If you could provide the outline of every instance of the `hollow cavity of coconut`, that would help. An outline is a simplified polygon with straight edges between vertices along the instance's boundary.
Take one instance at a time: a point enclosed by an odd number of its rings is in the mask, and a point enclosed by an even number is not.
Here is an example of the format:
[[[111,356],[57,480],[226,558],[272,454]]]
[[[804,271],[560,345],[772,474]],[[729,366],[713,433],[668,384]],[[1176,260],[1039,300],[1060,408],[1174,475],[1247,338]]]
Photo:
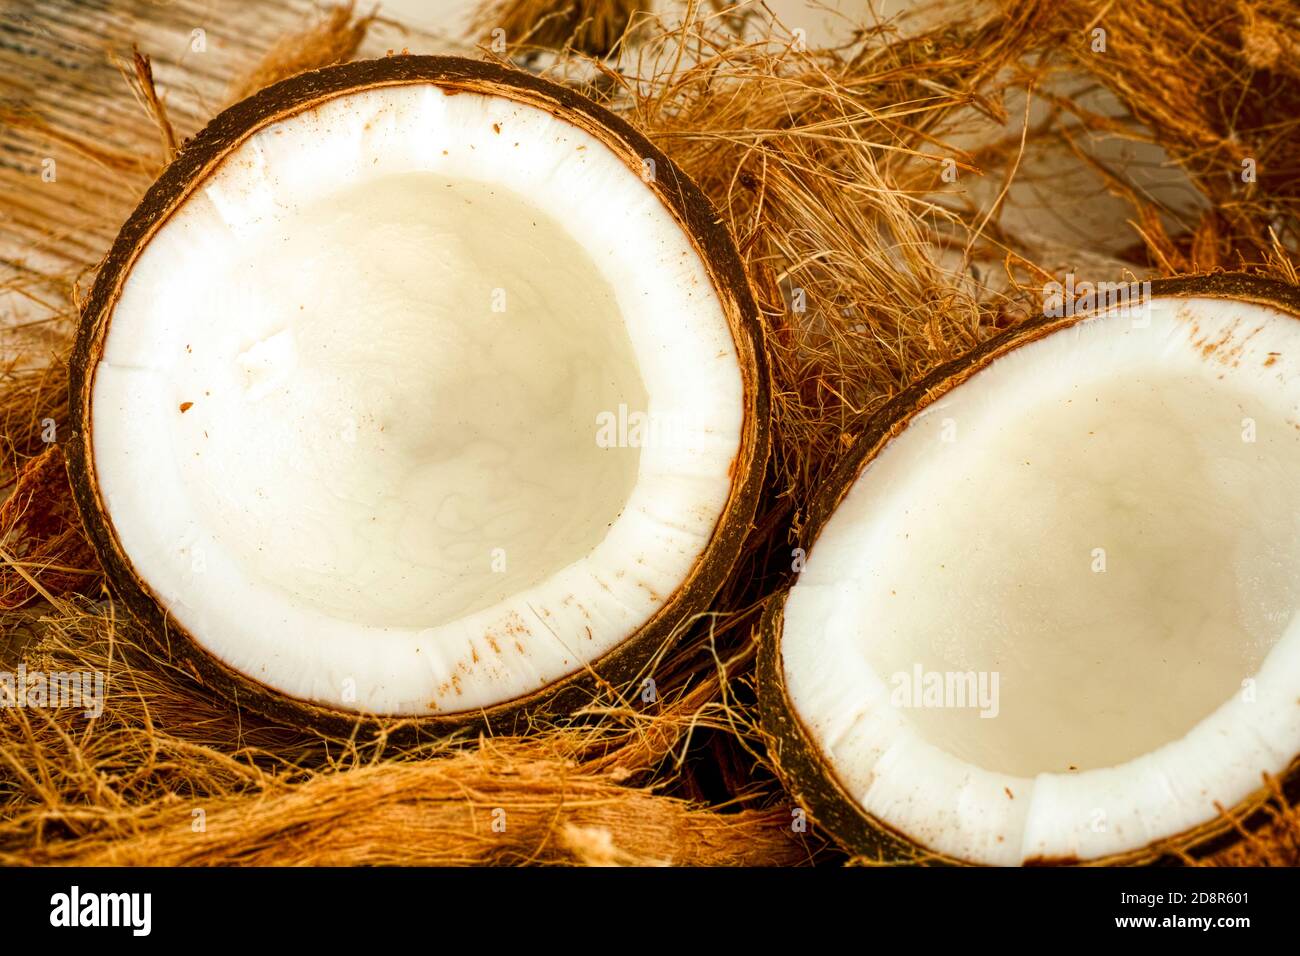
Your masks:
[[[803,808],[851,851],[873,856],[999,864],[1082,861],[1142,862],[1199,844],[1226,829],[1220,808],[1247,810],[1263,800],[1264,774],[1290,775],[1300,749],[1300,299],[1292,288],[1234,276],[1155,283],[1142,307],[1115,305],[1089,315],[1048,318],[1010,332],[929,376],[889,404],[867,430],[809,520],[807,560],[792,587],[766,611],[759,666],[764,720],[781,775]]]
[[[94,285],[73,358],[71,473],[82,514],[117,595],[208,683],[260,709],[298,720],[350,723],[356,714],[424,718],[433,723],[508,722],[544,699],[561,708],[585,702],[594,681],[625,682],[711,598],[729,570],[752,515],[765,454],[766,398],[754,308],[737,254],[698,188],[627,124],[575,93],[524,74],[462,59],[400,56],[311,72],[271,87],[219,115],[163,174],[123,229]]]

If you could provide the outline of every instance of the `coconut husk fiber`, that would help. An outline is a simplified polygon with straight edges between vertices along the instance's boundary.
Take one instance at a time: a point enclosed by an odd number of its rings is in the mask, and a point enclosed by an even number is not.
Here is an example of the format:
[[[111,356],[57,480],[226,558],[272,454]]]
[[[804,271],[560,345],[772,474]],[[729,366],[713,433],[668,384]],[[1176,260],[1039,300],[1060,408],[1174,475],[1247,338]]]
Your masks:
[[[1166,0],[1032,2],[924,7],[904,20],[845,22],[843,45],[819,49],[759,5],[678,4],[659,16],[642,11],[590,45],[575,40],[574,3],[487,4],[466,37],[431,36],[350,6],[321,11],[291,0],[260,5],[258,17],[213,15],[210,3],[116,0],[103,8],[21,2],[3,18],[0,112],[7,161],[0,170],[0,669],[103,671],[107,678],[104,711],[93,718],[70,708],[0,709],[0,863],[297,864],[838,864],[850,861],[815,832],[792,825],[792,804],[770,773],[752,707],[753,632],[765,598],[784,583],[810,495],[849,447],[862,421],[911,380],[1040,309],[1035,290],[1070,271],[1105,269],[1108,280],[1241,267],[1296,283],[1300,236],[1300,79],[1295,70],[1296,11],[1281,3]],[[653,663],[657,699],[643,701],[639,686],[609,687],[582,712],[511,738],[394,740],[396,724],[337,738],[278,724],[210,692],[171,660],[164,639],[140,631],[109,598],[70,501],[57,440],[66,417],[66,358],[82,295],[117,229],[155,174],[229,100],[303,69],[410,47],[535,64],[630,118],[702,186],[735,236],[764,316],[773,381],[773,450],[767,492],[743,556],[713,607]],[[1266,810],[1233,823],[1241,839],[1197,864],[1300,864],[1300,817],[1279,788]],[[1076,219],[1063,237],[1041,203],[1044,190]],[[1256,160],[1254,182],[1232,177],[1244,157]],[[1107,28],[1107,54],[1092,51],[1095,26]],[[806,312],[790,308],[795,289],[805,292]]]
[[[478,12],[472,27],[473,31],[490,37],[490,46],[578,51],[597,56],[607,56],[616,50],[626,35],[630,41],[635,38],[640,15],[649,12],[649,0],[573,0],[566,2],[551,0],[499,0],[484,4]]]

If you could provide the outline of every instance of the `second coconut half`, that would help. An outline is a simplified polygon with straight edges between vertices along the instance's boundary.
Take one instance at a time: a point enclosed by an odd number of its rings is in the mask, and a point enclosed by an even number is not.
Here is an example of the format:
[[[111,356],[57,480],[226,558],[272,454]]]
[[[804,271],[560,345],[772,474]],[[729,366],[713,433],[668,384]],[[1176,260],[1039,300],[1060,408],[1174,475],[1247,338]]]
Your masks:
[[[781,776],[805,810],[852,852],[873,858],[1003,864],[1059,862],[1145,862],[1181,853],[1233,829],[1233,821],[1267,796],[1266,775],[1286,779],[1300,764],[1300,301],[1294,288],[1243,275],[1157,281],[1116,304],[1063,309],[1003,334],[918,382],[886,406],[864,432],[805,522],[807,562],[790,591],[771,600],[765,615],[759,666],[763,719]]]

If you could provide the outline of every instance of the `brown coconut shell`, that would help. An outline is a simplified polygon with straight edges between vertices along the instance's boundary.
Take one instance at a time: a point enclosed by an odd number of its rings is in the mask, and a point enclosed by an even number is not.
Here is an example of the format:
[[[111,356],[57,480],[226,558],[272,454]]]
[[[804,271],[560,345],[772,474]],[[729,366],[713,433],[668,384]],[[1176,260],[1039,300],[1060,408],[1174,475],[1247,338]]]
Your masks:
[[[786,683],[781,644],[787,586],[769,599],[758,629],[757,674],[761,723],[772,762],[782,783],[801,808],[848,853],[883,861],[961,865],[968,863],[937,852],[863,810],[831,768],[792,704]],[[812,505],[800,544],[810,555],[822,530],[864,470],[920,411],[1004,355],[1097,314],[1094,310],[1063,317],[1041,317],[1016,326],[990,339],[963,356],[936,368],[893,398],[869,421]],[[1262,781],[1259,789],[1233,808],[1195,828],[1136,850],[1088,861],[1089,865],[1139,865],[1186,860],[1189,855],[1204,855],[1238,841],[1243,820],[1249,826],[1274,793]],[[1151,298],[1209,297],[1251,302],[1271,306],[1300,321],[1300,287],[1244,274],[1220,274],[1151,280]],[[1300,758],[1298,754],[1280,777],[1283,791],[1292,801],[1300,797]],[[1075,859],[1036,859],[1026,864],[1079,864]]]
[[[535,693],[482,710],[403,718],[400,727],[437,734],[468,728],[504,734],[523,730],[534,715],[569,713],[590,702],[604,685],[617,687],[636,678],[655,654],[678,635],[684,622],[706,609],[728,576],[751,525],[762,482],[769,445],[768,372],[756,305],[732,237],[698,186],[631,124],[576,92],[521,71],[459,57],[401,55],[328,67],[281,81],[229,107],[213,119],[160,175],[122,228],[103,263],[84,308],[70,362],[70,432],[65,448],[70,482],[88,536],[104,568],[111,591],[176,662],[212,691],[279,721],[341,734],[384,717],[337,709],[282,694],[217,659],[169,613],[122,548],[98,486],[94,462],[91,405],[95,377],[116,302],[135,261],[155,233],[241,143],[266,126],[340,96],[382,86],[431,83],[451,93],[472,92],[502,97],[547,111],[596,137],[640,175],[644,158],[652,159],[658,175],[646,186],[658,196],[697,250],[722,304],[738,354],[746,403],[741,448],[731,467],[732,488],[709,543],[687,579],[642,628],[607,654]]]

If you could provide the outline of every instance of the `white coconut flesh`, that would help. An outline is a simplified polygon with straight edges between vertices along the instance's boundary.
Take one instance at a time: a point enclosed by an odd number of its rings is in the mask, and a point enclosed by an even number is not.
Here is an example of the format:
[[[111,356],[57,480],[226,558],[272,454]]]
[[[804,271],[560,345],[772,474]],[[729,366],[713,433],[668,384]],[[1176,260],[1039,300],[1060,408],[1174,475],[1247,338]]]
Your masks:
[[[692,242],[638,174],[593,136],[548,113],[511,100],[417,84],[355,92],[267,126],[240,145],[157,232],[134,264],[114,309],[91,400],[96,479],[112,526],[128,558],[171,616],[219,660],[284,694],[343,709],[402,715],[474,711],[536,692],[612,650],[650,620],[692,572],[724,508],[741,439],[745,403],[736,349],[721,303]]]
[[[1091,859],[1137,850],[1210,821],[1263,786],[1261,774],[1282,772],[1300,750],[1300,320],[1263,306],[1217,299],[1156,298],[1137,316],[1113,310],[1005,354],[924,410],[870,462],[817,538],[785,606],[781,648],[789,702],[830,768],[861,809],[925,847],[963,860],[1008,865],[1035,859]]]

